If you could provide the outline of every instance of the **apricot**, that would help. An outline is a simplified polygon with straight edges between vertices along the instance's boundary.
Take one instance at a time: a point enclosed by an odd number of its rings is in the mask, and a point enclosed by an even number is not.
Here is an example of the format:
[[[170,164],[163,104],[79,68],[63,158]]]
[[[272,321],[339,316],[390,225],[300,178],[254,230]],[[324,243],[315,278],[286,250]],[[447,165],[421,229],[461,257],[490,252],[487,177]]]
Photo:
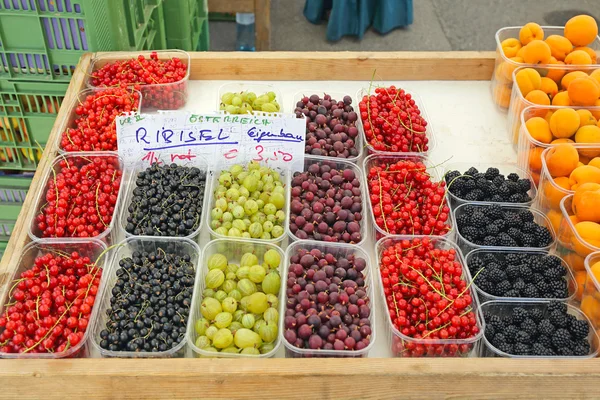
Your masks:
[[[571,100],[568,94],[568,92],[559,92],[553,97],[552,101],[552,105],[555,106],[567,106],[567,107],[572,105]]]
[[[590,160],[587,165],[597,167],[595,168],[600,168],[600,157],[595,157]]]
[[[535,40],[543,41],[544,37],[544,32],[541,26],[533,22],[531,22],[524,25],[520,30],[519,35],[519,39],[522,44],[526,45]]]
[[[593,65],[597,63],[597,52],[589,47],[577,47],[572,50],[577,51],[583,51],[587,53],[590,57],[592,61]]]
[[[579,129],[580,123],[580,116],[573,108],[564,108],[555,111],[550,120],[550,129],[553,135],[557,138],[569,138]]]
[[[546,215],[550,222],[555,232],[558,232],[559,230],[560,225],[562,217],[562,213],[559,211],[554,209],[550,209],[547,213]]]
[[[589,162],[591,158],[592,157],[589,157],[584,154],[583,153],[585,153],[585,149],[582,153],[581,149],[578,149],[579,155],[579,160],[583,165],[587,165]]]
[[[550,120],[554,112],[555,111],[550,110],[545,114],[544,118],[549,124],[550,122]]]
[[[589,77],[585,72],[581,71],[573,71],[564,75],[564,76],[561,81],[561,85],[563,89],[564,90],[568,90],[569,84],[574,80],[578,78],[585,78]]]
[[[592,320],[592,325],[597,326],[598,320],[600,317],[600,301],[596,299],[591,295],[583,295],[581,302],[581,310],[586,316]]]
[[[572,209],[574,214],[580,221],[600,223],[600,183],[596,182],[588,182],[580,185],[575,191],[572,201]],[[600,242],[600,234],[597,238]],[[596,167],[588,167],[592,169]]]
[[[575,50],[567,55],[564,61],[566,65],[588,65],[592,64],[592,60],[589,54],[582,50]]]
[[[540,147],[535,147],[531,149],[530,148],[528,161],[529,167],[532,171],[537,172],[538,172],[538,174],[542,167],[541,154],[544,150],[544,148]],[[535,182],[539,181],[539,177],[537,181]]]
[[[600,84],[600,69],[596,69],[588,76],[593,79]]]
[[[587,46],[595,40],[598,34],[598,26],[594,18],[588,15],[578,15],[568,20],[564,28],[564,36],[575,46]],[[531,37],[533,37],[535,32],[537,32],[534,27],[528,29],[532,32]]]
[[[518,39],[514,38],[508,38],[501,42],[501,47],[505,57],[510,58],[515,57],[518,51],[521,49],[522,45],[520,41]]]
[[[597,125],[597,121],[596,119],[589,110],[581,109],[577,110],[578,115],[579,113],[580,119],[580,127],[588,125]]]
[[[555,177],[552,183],[549,179],[545,184],[543,190],[545,197],[546,206],[552,209],[556,210],[560,210],[560,201],[569,193],[570,187],[569,178],[565,177]]]
[[[580,256],[585,257],[595,250],[594,248],[600,248],[600,224],[588,221],[583,221],[575,224],[575,229],[582,241],[575,237],[573,239],[573,243],[574,249]]]
[[[559,138],[561,139],[556,139],[551,142],[551,144],[569,143],[576,143],[572,140],[567,138]]]
[[[562,61],[558,61],[552,56],[548,64],[553,66],[548,68],[547,67],[547,72],[545,76],[550,79],[559,84],[566,73],[566,71],[563,67],[562,69],[561,66],[566,64]]]
[[[541,80],[541,85],[539,90],[543,92],[552,99],[558,92],[558,87],[556,83],[551,79],[547,77],[542,77]]]
[[[574,190],[576,191],[578,187],[585,183],[596,183],[600,184],[600,169],[596,167],[587,165],[583,165],[575,168],[572,172],[569,177],[570,190]]]
[[[594,262],[590,267],[590,271],[593,276],[597,282],[600,282],[600,262]]]
[[[575,281],[577,285],[577,289],[575,295],[575,299],[579,301],[581,301],[583,294],[584,289],[586,280],[587,279],[587,275],[586,271],[576,271],[574,275]]]
[[[568,254],[562,257],[563,259],[567,264],[570,268],[571,270],[576,271],[585,271],[584,258],[580,256],[573,252],[569,252]]]
[[[548,171],[552,177],[564,177],[569,176],[576,167],[579,160],[579,154],[572,144],[559,144],[550,148],[546,154],[546,164]]]
[[[528,64],[547,64],[550,60],[551,54],[551,50],[547,43],[541,40],[533,40],[524,46],[523,55],[524,62]],[[587,55],[587,53],[583,52],[583,53]]]
[[[539,117],[535,117],[527,120],[525,124],[528,131],[531,136],[536,140],[542,143],[550,143],[553,139],[548,122],[543,118]]]
[[[570,82],[568,89],[568,94],[573,105],[578,106],[593,106],[600,96],[600,85],[593,78],[587,77],[580,77],[582,78],[577,78]]]
[[[534,90],[540,89],[541,85],[541,76],[535,69],[531,68],[524,68],[516,72],[515,76],[515,80],[523,96],[525,96],[530,92]]]
[[[545,40],[551,50],[551,55],[557,60],[563,61],[568,54],[572,51],[573,47],[570,41],[566,38],[562,36],[558,35],[549,35]]]
[[[498,69],[497,74],[497,79],[508,82],[512,84],[513,74],[514,70],[520,66],[516,64],[523,64],[523,59],[519,57],[513,57],[509,59],[513,62],[505,62],[501,63]]]
[[[600,144],[600,127],[596,125],[587,125],[578,129],[575,135],[574,139],[576,143],[586,143]],[[589,158],[593,158],[600,155],[600,146],[599,144],[598,149],[580,149],[580,153],[585,156]]]
[[[508,108],[510,104],[511,96],[512,89],[509,87],[501,83],[499,83],[494,86],[493,93],[494,102],[499,106],[503,108]]]
[[[546,93],[541,90],[537,89],[538,90],[533,90],[527,94],[528,95],[524,98],[528,101],[534,104],[541,105],[550,105],[550,99]]]

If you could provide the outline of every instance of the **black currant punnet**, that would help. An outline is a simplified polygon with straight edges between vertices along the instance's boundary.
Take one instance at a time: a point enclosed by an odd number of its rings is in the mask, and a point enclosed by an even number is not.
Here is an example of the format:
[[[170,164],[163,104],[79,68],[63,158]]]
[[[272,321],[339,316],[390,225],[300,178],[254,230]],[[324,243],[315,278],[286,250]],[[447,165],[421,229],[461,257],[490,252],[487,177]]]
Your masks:
[[[485,173],[480,173],[476,168],[472,167],[463,174],[456,170],[448,172],[445,176],[445,180],[449,188],[450,192],[460,199],[471,201],[500,202],[513,203],[526,203],[532,200],[528,193],[532,186],[530,179],[521,179],[517,174],[513,173],[509,174],[507,178],[500,174],[498,168],[488,168]]]
[[[139,172],[136,178],[136,186],[128,206],[129,215],[125,223],[125,230],[132,235],[183,237],[188,236],[198,229],[202,221],[202,208],[206,183],[206,173],[195,167],[180,166],[175,164],[167,165],[159,165],[155,163],[143,171]]]
[[[513,355],[528,356],[585,356],[590,354],[591,349],[588,339],[590,328],[588,320],[578,320],[574,315],[568,314],[566,304],[555,301],[551,301],[550,303],[524,307],[499,303],[483,313],[486,324],[484,333],[487,340],[500,351]],[[495,311],[502,312],[503,317],[496,315]]]
[[[116,274],[116,281],[110,292],[110,307],[106,312],[107,321],[106,326],[100,333],[100,348],[112,351],[145,352],[164,352],[178,345],[185,337],[193,290],[195,274],[194,266],[189,255],[176,254],[158,249],[158,251],[148,252],[134,251],[131,257],[121,258]]]

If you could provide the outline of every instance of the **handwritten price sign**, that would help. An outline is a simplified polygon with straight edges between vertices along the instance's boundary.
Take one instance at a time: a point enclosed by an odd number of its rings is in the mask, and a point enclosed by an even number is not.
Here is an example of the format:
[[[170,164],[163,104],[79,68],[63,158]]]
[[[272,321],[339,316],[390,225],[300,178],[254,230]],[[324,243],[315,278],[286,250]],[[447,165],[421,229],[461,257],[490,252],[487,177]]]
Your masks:
[[[117,117],[118,150],[127,165],[159,162],[191,161],[200,156],[206,159],[211,165],[234,164],[246,163],[254,160],[273,167],[296,170],[302,170],[304,160],[305,120],[291,115],[265,116],[238,116],[218,114],[194,114],[186,112],[170,112],[154,114],[143,114]]]

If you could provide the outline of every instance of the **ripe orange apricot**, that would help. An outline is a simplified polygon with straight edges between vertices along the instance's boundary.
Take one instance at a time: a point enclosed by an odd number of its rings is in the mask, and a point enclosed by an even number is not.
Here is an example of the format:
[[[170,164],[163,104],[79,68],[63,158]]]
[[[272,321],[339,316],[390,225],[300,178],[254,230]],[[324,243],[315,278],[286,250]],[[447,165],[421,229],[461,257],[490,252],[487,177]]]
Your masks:
[[[512,89],[509,87],[501,83],[499,83],[494,86],[493,93],[494,102],[500,107],[507,109],[510,105],[511,95]]]
[[[569,143],[576,143],[572,140],[567,138],[559,138],[561,139],[556,139],[551,142],[551,144]]]
[[[598,121],[596,119],[589,110],[581,109],[580,108],[577,112],[580,116],[580,127],[588,125],[596,125]]]
[[[566,22],[564,29],[564,36],[575,46],[586,46],[593,42],[598,34],[598,26],[594,18],[588,15],[577,15]]]
[[[534,117],[527,120],[525,124],[528,131],[531,136],[536,140],[542,143],[550,143],[552,139],[552,135],[548,122],[544,118],[538,117]]]
[[[551,55],[557,60],[563,61],[568,54],[573,50],[573,46],[569,40],[563,36],[557,35],[550,35],[544,40],[549,46],[551,50]]]
[[[593,125],[587,125],[578,129],[576,133],[574,138],[576,143],[583,143],[600,144],[600,131],[600,127]],[[600,146],[599,144],[598,149],[580,149],[580,153],[585,156],[589,158],[593,158],[600,155]]]
[[[551,54],[551,50],[547,43],[541,40],[534,40],[528,43],[524,48],[523,53],[523,58],[525,63],[532,64],[547,64],[550,60]]]
[[[587,273],[584,269],[584,271],[575,271],[574,275],[575,281],[577,285],[577,289],[575,294],[575,298],[577,301],[581,301],[582,299],[583,294],[585,286],[585,283],[587,279]]]
[[[580,116],[573,108],[563,108],[555,111],[550,120],[550,129],[555,138],[569,138],[579,129],[580,123]]]
[[[541,105],[550,105],[550,99],[546,93],[541,90],[537,89],[531,91],[525,96],[526,100],[534,104]]]
[[[557,177],[553,179],[553,182],[547,181],[544,186],[543,191],[545,198],[543,198],[546,202],[545,206],[555,210],[559,210],[560,205],[560,201],[569,193],[570,189],[569,178],[565,177]]]
[[[517,71],[515,75],[515,80],[523,96],[526,96],[530,91],[540,89],[541,85],[541,76],[535,69],[531,68],[524,68]]]
[[[594,117],[595,118],[600,121],[600,99],[596,101],[594,105],[594,109],[590,109],[590,111]]]
[[[591,159],[590,159],[588,163],[586,164],[597,168],[600,168],[600,157],[595,157]]]
[[[519,40],[524,46],[535,40],[543,41],[544,37],[544,31],[539,24],[531,22],[526,24],[520,29],[519,36]]]
[[[596,51],[592,49],[589,47],[577,47],[573,49],[573,51],[577,51],[580,50],[585,52],[589,55],[591,59],[593,64],[596,64],[597,62],[597,56],[598,58]]]
[[[569,85],[568,90],[569,99],[570,98],[573,105],[580,106],[593,106],[600,96],[600,86],[593,78],[587,77],[575,78]]]
[[[552,79],[555,83],[560,83],[566,72],[565,68],[560,67],[566,64],[562,61],[558,61],[555,57],[551,57],[548,64],[553,66],[547,69],[546,77]]]
[[[596,167],[587,165],[579,166],[573,170],[569,177],[570,190],[577,190],[578,187],[585,183],[596,183],[600,184],[600,169]]]
[[[572,105],[571,99],[570,98],[568,94],[568,92],[564,91],[565,92],[560,92],[555,95],[552,100],[552,105],[555,106],[565,106],[567,107]]]
[[[533,172],[537,173],[540,171],[542,166],[541,162],[541,154],[544,150],[544,148],[540,147],[535,147],[530,149],[529,153],[528,162],[530,169],[533,171],[532,174],[533,176]],[[538,180],[534,179],[536,182],[539,181],[539,177]]]
[[[574,80],[578,78],[582,78],[589,77],[585,72],[581,71],[573,71],[564,75],[564,76],[561,81],[561,86],[563,90],[568,90],[570,83]]]
[[[499,67],[496,75],[497,79],[501,80],[505,80],[512,83],[514,69],[518,68],[518,64],[523,64],[523,59],[519,57],[512,57],[509,59],[513,62],[503,62]]]
[[[558,92],[558,87],[556,83],[551,79],[547,77],[542,77],[541,80],[541,86],[539,90],[543,91],[545,93],[551,98],[553,98]]]
[[[515,57],[518,51],[521,49],[522,45],[518,39],[514,38],[508,38],[501,42],[501,47],[505,57],[510,58]]]
[[[580,256],[573,252],[570,252],[562,257],[563,259],[571,269],[571,270],[576,271],[585,271],[584,258]]]
[[[598,206],[600,203],[600,184],[596,182],[588,182],[580,185],[575,191],[572,201],[572,208],[573,212],[580,222],[581,221],[600,222],[600,207]],[[596,238],[600,241],[600,235]]]
[[[595,222],[587,221],[583,221],[576,224],[575,227],[576,232],[579,234],[583,243],[578,240],[577,238],[573,238],[573,245],[575,250],[578,254],[582,256],[587,256],[596,249],[591,248],[589,247],[600,248],[600,224]]]
[[[569,176],[576,167],[579,160],[579,154],[573,145],[569,144],[559,144],[550,148],[546,154],[546,164],[548,171],[552,177],[564,177]]]
[[[582,50],[575,50],[567,55],[564,61],[566,65],[588,65],[592,64],[592,60],[589,54]]]

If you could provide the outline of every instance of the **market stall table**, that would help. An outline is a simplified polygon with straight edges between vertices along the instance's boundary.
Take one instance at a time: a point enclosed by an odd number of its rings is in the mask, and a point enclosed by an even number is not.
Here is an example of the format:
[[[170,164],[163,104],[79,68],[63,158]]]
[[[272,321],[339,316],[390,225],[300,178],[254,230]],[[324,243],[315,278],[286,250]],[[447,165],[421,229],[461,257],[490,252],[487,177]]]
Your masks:
[[[599,389],[597,361],[557,360],[526,360],[467,358],[444,359],[376,358],[390,356],[387,344],[381,334],[368,358],[358,359],[329,358],[325,359],[74,359],[52,361],[40,360],[4,360],[0,375],[4,389],[0,396],[33,398],[56,393],[65,396],[144,398],[167,396],[178,398],[256,398],[303,398],[314,396],[321,398],[357,397],[362,398],[404,398],[443,397],[479,398],[565,398],[590,395]],[[313,92],[342,91],[353,96],[360,88],[368,87],[375,69],[374,83],[394,84],[419,94],[427,109],[437,140],[437,147],[431,156],[433,163],[493,161],[497,163],[514,162],[516,154],[505,132],[505,116],[495,108],[489,89],[489,81],[494,65],[494,54],[483,52],[447,53],[192,53],[188,103],[184,109],[199,112],[213,112],[218,89],[225,81],[263,81],[273,83],[283,95],[281,104],[287,109],[291,104],[293,94],[299,91]],[[24,246],[29,242],[28,231],[33,212],[34,195],[42,185],[41,178],[55,156],[59,127],[69,111],[64,107],[60,112],[24,206],[14,231],[0,266],[0,280],[5,290]],[[85,84],[86,74],[92,55],[83,56],[70,86],[64,104],[70,104]],[[374,257],[374,239],[371,233],[362,247]],[[379,332],[384,322],[383,314],[377,308]],[[328,81],[333,70],[336,78],[344,77],[345,81]]]

